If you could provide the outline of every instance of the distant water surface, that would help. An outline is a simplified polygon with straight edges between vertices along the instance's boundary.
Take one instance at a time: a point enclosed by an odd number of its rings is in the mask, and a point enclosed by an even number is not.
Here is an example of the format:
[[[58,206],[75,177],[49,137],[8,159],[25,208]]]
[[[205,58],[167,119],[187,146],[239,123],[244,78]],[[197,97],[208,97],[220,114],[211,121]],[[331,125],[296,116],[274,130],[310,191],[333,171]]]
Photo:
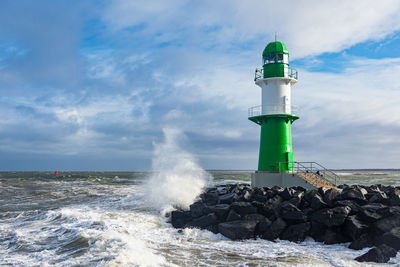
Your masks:
[[[294,266],[368,266],[351,260],[368,250],[354,251],[347,248],[348,244],[332,245],[323,245],[310,239],[298,244],[286,241],[271,242],[262,240],[231,241],[218,234],[196,229],[185,229],[181,234],[167,222],[158,209],[148,203],[142,184],[148,179],[150,173],[128,172],[61,172],[59,177],[54,177],[53,173],[39,172],[1,172],[0,177],[0,266],[7,266]],[[400,172],[392,170],[376,171],[337,171],[343,184],[380,184],[400,186]],[[251,171],[212,171],[212,175],[216,184],[250,182]],[[389,262],[393,266],[400,266],[400,254]],[[382,266],[374,263],[369,266]]]

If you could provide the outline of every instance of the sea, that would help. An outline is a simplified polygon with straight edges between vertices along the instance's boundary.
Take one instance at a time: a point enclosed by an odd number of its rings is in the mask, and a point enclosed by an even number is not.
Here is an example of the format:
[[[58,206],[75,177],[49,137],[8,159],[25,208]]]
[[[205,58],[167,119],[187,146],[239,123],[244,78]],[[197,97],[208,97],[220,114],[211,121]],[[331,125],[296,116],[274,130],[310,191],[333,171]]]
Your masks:
[[[160,171],[146,172],[79,172],[59,171],[57,178],[53,172],[0,172],[0,266],[400,266],[400,253],[387,264],[374,264],[358,263],[353,259],[369,250],[356,251],[347,248],[348,244],[326,245],[316,242],[311,237],[300,243],[279,240],[272,242],[260,239],[239,241],[232,241],[219,234],[214,234],[206,230],[186,229],[179,231],[171,226],[167,217],[170,211],[177,207],[188,207],[205,186],[233,183],[250,183],[251,171],[203,171],[189,155],[171,146],[167,143],[156,152],[155,164],[162,167]],[[373,184],[400,185],[400,170],[335,170],[341,178],[340,183],[369,185]],[[179,163],[162,155],[172,149],[179,154]]]

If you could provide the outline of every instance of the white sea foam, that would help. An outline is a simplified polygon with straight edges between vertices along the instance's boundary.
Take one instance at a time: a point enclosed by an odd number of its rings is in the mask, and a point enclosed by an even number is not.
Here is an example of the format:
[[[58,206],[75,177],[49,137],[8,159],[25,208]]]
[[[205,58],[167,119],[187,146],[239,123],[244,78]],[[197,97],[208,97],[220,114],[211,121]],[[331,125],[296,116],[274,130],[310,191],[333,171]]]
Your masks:
[[[184,139],[184,134],[177,129],[163,128],[165,139],[162,144],[155,144],[154,157],[152,163],[153,173],[145,185],[146,195],[153,206],[163,210],[169,209],[173,206],[177,206],[183,208],[187,208],[211,181],[211,175],[202,169],[198,164],[194,156],[180,147],[178,141]]]

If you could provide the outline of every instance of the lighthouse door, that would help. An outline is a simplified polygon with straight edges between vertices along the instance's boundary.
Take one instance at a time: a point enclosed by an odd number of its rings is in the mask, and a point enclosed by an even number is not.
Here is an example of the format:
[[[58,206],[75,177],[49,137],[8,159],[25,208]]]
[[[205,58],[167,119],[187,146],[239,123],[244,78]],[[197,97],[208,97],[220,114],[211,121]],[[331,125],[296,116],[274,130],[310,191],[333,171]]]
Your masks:
[[[289,100],[288,96],[284,96],[283,99],[283,109],[285,113],[290,113],[289,107],[290,108],[289,104]]]

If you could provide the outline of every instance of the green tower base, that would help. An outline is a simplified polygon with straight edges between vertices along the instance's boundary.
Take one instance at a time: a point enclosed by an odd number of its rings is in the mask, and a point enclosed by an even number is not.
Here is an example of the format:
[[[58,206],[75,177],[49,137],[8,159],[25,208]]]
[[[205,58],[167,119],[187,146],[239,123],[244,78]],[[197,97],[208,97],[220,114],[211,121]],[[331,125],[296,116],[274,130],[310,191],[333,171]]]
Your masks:
[[[291,124],[300,117],[289,114],[273,114],[271,115],[264,115],[249,117],[249,120],[261,125],[260,146],[259,154],[258,171],[279,172],[292,171],[293,169],[292,164],[287,162],[293,162],[292,138],[291,133]]]

